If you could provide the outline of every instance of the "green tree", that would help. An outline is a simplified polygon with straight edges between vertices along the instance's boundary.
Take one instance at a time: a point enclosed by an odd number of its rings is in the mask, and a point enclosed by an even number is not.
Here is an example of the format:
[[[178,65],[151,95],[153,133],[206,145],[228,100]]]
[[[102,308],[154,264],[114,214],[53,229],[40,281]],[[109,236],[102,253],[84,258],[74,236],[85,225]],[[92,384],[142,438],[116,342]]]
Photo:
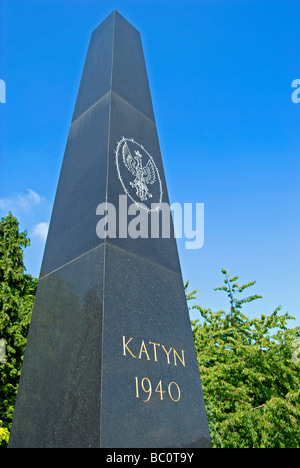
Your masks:
[[[0,419],[2,422],[0,444],[2,439],[2,445],[7,443],[7,431],[10,427],[12,419],[15,401],[29,326],[38,280],[25,273],[26,269],[23,262],[23,249],[30,245],[30,241],[27,237],[27,232],[19,232],[19,224],[16,218],[10,212],[5,218],[1,218],[0,223],[0,339],[4,340],[6,349],[6,357],[4,362],[0,363]]]
[[[2,443],[2,445],[6,445],[8,443],[9,437],[9,432],[7,428],[2,427],[2,422],[0,419],[0,447]]]
[[[211,433],[214,447],[299,447],[300,433],[300,364],[291,358],[295,349],[295,341],[300,335],[300,327],[289,329],[287,323],[292,317],[287,314],[280,315],[280,306],[269,316],[263,315],[259,318],[249,319],[241,311],[243,304],[258,300],[261,296],[256,295],[240,298],[236,297],[256,282],[252,282],[239,286],[237,276],[230,278],[226,270],[222,270],[225,285],[214,290],[226,292],[229,299],[229,311],[214,312],[197,305],[192,307],[200,312],[202,320],[192,321],[192,327]],[[186,295],[188,300],[196,299],[196,290]]]

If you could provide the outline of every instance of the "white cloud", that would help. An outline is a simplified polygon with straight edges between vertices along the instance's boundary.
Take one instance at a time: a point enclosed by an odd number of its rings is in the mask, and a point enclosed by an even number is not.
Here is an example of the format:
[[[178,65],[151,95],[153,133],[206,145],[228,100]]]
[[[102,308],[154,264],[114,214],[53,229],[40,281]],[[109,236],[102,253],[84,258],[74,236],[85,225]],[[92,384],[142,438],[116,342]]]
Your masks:
[[[45,241],[47,237],[49,225],[49,223],[45,222],[41,222],[34,226],[33,231],[33,236],[35,236],[39,238],[40,240]]]
[[[32,208],[44,201],[44,198],[39,195],[38,193],[31,189],[27,189],[27,194],[14,194],[11,198],[7,197],[0,198],[0,210],[6,212],[11,211],[14,215],[14,212],[18,213],[21,210],[29,211]]]
[[[30,189],[28,189],[28,193],[27,196],[22,198],[22,202],[26,204],[24,205],[30,206],[38,204],[42,201],[42,197],[37,193],[34,191]]]

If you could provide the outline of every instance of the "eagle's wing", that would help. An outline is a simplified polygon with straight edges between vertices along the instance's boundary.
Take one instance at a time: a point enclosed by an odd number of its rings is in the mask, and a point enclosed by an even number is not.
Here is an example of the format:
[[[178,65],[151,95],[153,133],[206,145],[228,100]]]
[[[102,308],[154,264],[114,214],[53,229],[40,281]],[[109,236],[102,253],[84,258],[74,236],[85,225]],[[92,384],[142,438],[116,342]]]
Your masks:
[[[127,142],[124,143],[122,150],[123,160],[124,164],[129,171],[135,176],[136,176],[136,162],[132,156],[128,147]]]
[[[149,158],[148,162],[144,168],[143,166],[143,172],[144,180],[147,184],[151,184],[151,185],[155,182],[156,178],[155,169],[153,164],[151,160]]]

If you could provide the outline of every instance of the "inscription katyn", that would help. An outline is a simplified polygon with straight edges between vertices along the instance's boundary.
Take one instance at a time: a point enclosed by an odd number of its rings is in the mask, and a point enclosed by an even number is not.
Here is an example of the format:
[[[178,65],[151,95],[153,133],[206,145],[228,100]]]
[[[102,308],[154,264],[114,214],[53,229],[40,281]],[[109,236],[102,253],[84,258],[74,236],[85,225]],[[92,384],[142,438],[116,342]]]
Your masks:
[[[185,361],[184,350],[181,350],[180,354],[175,348],[171,347],[168,349],[162,344],[150,341],[149,340],[146,346],[145,340],[142,340],[140,344],[135,342],[132,342],[133,338],[131,336],[128,340],[124,335],[122,336],[123,342],[123,356],[129,355],[135,358],[141,359],[145,357],[148,361],[153,360],[157,362],[162,359],[166,361],[168,365],[172,365],[177,366],[178,360],[185,368]]]
[[[177,351],[173,346],[169,348],[160,343],[142,340],[138,342],[131,337],[129,338],[122,334],[122,342],[123,356],[127,356],[136,359],[143,359],[156,362],[163,361],[168,365],[172,365],[177,367],[177,364],[181,365],[185,368],[185,359],[184,350]],[[153,382],[147,377],[142,377],[134,376],[135,388],[135,395],[137,399],[145,397],[142,402],[147,403],[155,393],[160,394],[160,401],[169,398],[176,403],[181,399],[181,389],[176,381],[166,382],[161,379],[157,382]],[[143,391],[143,397],[141,395]]]

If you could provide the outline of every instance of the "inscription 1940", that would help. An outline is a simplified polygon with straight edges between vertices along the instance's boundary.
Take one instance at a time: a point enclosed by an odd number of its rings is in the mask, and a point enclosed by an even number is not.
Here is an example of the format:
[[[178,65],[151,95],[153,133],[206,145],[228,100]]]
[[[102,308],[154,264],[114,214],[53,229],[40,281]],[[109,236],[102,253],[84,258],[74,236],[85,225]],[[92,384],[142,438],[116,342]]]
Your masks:
[[[122,339],[123,356],[128,356],[135,359],[144,359],[156,362],[163,360],[168,365],[172,365],[177,366],[177,363],[185,368],[185,361],[184,350],[178,352],[175,348],[171,347],[168,349],[163,345],[159,343],[148,341],[146,346],[145,340],[143,340],[139,343],[134,342],[132,336],[128,339],[123,334]],[[169,397],[173,402],[178,402],[181,397],[181,391],[179,385],[173,381],[166,384],[159,380],[158,384],[153,386],[149,378],[145,377],[141,378],[135,375],[134,380],[135,382],[136,398],[140,398],[140,391],[143,391],[145,395],[143,402],[147,403],[153,395],[153,391],[160,395],[160,400],[164,400],[165,397]]]

